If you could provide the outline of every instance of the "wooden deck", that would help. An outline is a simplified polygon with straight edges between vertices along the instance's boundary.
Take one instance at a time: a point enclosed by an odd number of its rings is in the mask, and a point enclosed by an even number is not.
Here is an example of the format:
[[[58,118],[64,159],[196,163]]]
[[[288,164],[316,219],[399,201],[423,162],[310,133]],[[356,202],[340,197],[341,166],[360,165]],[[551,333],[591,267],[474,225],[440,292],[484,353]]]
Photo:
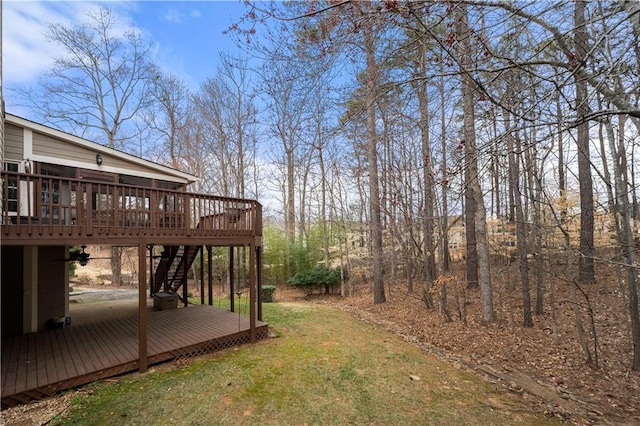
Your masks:
[[[86,244],[105,244],[120,245],[135,244],[140,241],[179,245],[185,244],[226,246],[251,244],[262,235],[262,206],[255,200],[225,197],[174,190],[134,186],[121,184],[93,182],[86,180],[2,171],[2,213],[0,217],[0,233],[3,245],[51,245],[60,244],[77,245],[80,240]]]
[[[128,315],[121,318],[110,319],[105,321],[73,325],[69,327],[9,338],[2,341],[1,366],[2,408],[49,396],[59,391],[138,369],[138,356],[137,315]],[[186,308],[148,312],[148,356],[150,365],[179,358],[193,356],[250,342],[249,318],[218,308],[207,305],[199,305]],[[256,325],[257,340],[267,337],[267,324],[258,321]]]

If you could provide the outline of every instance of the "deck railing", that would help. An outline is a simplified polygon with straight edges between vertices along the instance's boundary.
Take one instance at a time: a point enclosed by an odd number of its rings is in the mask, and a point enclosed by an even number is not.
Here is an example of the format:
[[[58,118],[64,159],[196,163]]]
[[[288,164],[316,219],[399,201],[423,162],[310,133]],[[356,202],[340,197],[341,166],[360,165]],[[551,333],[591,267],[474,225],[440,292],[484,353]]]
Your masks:
[[[44,238],[93,236],[108,237],[241,237],[262,236],[261,206],[258,201],[192,193],[182,190],[159,189],[119,184],[95,182],[78,179],[9,172],[2,172],[2,237],[6,239],[37,237]]]

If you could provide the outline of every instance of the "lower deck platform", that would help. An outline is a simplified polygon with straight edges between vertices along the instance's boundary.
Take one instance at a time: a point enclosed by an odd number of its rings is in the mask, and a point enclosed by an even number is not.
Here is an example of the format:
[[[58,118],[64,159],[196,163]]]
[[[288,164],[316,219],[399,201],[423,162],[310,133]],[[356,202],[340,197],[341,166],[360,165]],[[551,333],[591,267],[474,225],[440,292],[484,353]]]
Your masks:
[[[128,315],[123,317],[74,325],[68,327],[8,338],[2,341],[1,364],[1,395],[3,408],[50,396],[59,391],[138,369],[138,315]],[[210,305],[197,305],[184,308],[148,312],[148,361],[149,365],[184,357],[194,356],[251,342],[249,318]],[[267,337],[269,327],[265,322],[256,321],[256,336],[258,340]]]

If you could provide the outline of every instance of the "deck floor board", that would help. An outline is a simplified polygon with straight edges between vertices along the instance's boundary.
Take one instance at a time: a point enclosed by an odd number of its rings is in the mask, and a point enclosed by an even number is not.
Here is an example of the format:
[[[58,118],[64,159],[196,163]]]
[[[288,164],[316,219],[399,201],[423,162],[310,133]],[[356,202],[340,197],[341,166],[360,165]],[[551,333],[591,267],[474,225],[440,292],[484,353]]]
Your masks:
[[[51,341],[51,335],[47,333],[40,333],[42,337],[43,353],[43,362],[46,366],[47,374],[47,383],[53,383],[58,381],[58,371],[57,360],[53,355]]]
[[[113,348],[109,343],[106,335],[100,334],[101,328],[94,323],[85,326],[87,327],[82,331],[89,334],[94,343],[98,357],[105,364],[105,368],[110,365],[117,364],[122,362],[114,353]]]
[[[22,400],[27,395],[48,394],[112,375],[137,370],[138,352],[138,317],[130,315],[105,321],[74,325],[64,328],[3,339],[1,358],[2,388],[1,393],[3,406],[12,405],[12,401]],[[229,336],[243,335],[246,341],[249,335],[249,319],[228,311],[208,305],[198,305],[185,308],[160,311],[149,311],[147,317],[147,355],[157,361],[167,360],[184,355],[184,348],[198,352],[200,347],[209,348],[218,344],[229,347]],[[262,337],[266,336],[267,325],[259,320],[256,325]]]
[[[16,367],[18,363],[16,359],[18,353],[17,342],[16,338],[12,338],[3,343],[2,352],[2,366],[1,370],[2,386],[3,389],[8,386],[15,387],[16,371]]]
[[[63,374],[63,378],[74,377],[78,375],[76,370],[67,344],[68,336],[76,333],[63,333],[67,330],[58,329],[53,331],[57,339],[57,345],[59,357],[56,358],[62,359],[62,363],[64,367]]]
[[[39,385],[48,383],[49,380],[47,372],[47,365],[46,358],[43,352],[38,353],[38,358],[42,361],[38,363],[38,359],[36,359],[37,377],[37,381]],[[35,335],[36,339],[36,347],[44,347],[45,345],[43,341],[46,337],[39,333]]]

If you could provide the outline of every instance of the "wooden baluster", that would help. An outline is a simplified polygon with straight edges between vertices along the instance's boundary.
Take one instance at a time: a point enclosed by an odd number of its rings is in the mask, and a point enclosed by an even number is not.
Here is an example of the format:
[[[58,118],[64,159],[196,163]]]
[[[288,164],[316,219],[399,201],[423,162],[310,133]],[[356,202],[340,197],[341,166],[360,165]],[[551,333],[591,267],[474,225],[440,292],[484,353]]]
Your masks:
[[[186,236],[191,236],[191,210],[190,199],[189,194],[185,192],[183,196],[185,201],[184,207],[185,215],[185,220],[184,229],[186,232]]]
[[[91,183],[87,183],[85,186],[85,190],[83,194],[87,198],[83,197],[83,201],[85,209],[85,216],[84,214],[85,222],[85,234],[89,236],[93,234],[93,187]]]

